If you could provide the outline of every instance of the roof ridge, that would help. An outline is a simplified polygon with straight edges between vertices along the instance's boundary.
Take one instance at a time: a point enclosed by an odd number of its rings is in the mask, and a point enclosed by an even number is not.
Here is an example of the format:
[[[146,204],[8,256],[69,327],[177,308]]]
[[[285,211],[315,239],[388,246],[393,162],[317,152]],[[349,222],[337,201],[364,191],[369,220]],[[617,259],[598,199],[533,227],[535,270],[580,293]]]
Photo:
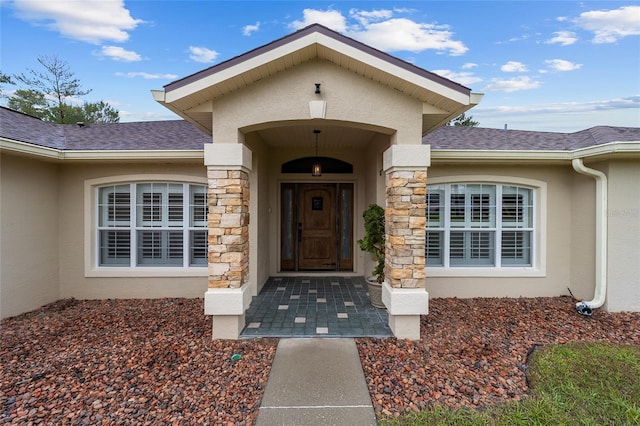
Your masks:
[[[164,85],[165,92],[185,86],[192,82],[257,56],[263,52],[267,52],[312,33],[317,32],[358,49],[364,52],[382,59],[389,63],[429,79],[459,92],[471,93],[471,89],[461,84],[421,67],[396,57],[392,55],[318,23],[313,23],[303,28],[243,53]]]

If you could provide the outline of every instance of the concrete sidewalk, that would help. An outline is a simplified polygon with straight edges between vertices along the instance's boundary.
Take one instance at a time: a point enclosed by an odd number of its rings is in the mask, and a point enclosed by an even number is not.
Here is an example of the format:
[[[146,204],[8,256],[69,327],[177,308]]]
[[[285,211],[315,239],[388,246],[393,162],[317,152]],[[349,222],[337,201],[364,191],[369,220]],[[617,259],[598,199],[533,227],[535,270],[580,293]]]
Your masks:
[[[347,425],[351,426],[366,425],[376,425],[375,415],[355,343],[353,339],[343,338],[300,338],[298,339],[281,339],[279,343],[258,416],[256,424],[260,426],[283,425]]]

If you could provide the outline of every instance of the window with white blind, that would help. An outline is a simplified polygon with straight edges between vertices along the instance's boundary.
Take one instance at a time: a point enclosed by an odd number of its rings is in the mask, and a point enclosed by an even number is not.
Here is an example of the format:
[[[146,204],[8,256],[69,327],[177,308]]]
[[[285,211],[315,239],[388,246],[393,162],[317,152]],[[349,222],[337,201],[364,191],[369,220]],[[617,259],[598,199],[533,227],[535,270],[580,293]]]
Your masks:
[[[97,187],[97,245],[98,267],[190,267],[207,265],[207,215],[206,186],[183,183],[148,182],[150,183],[129,183]]]
[[[426,229],[425,255],[427,267],[455,268],[460,267],[487,267],[500,268],[529,267],[533,266],[534,204],[534,189],[529,187],[489,183],[474,183],[429,184],[427,192]]]

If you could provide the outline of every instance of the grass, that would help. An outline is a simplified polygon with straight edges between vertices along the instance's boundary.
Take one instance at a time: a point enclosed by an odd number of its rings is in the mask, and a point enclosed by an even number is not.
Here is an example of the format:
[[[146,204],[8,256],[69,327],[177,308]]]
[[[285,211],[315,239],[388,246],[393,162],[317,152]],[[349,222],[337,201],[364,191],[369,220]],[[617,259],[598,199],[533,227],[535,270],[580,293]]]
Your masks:
[[[623,346],[601,343],[572,343],[572,344],[548,346],[537,351],[531,357],[529,369],[530,396],[523,401],[504,404],[482,410],[460,409],[451,410],[441,407],[394,419],[383,419],[379,424],[386,425],[582,425],[640,425],[640,346]]]

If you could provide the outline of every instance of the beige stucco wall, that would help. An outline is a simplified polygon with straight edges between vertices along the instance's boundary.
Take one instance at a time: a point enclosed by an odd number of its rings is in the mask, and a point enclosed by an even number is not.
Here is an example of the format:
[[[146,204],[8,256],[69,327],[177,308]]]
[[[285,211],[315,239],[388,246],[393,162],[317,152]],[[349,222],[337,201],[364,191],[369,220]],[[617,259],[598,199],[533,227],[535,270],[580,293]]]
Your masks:
[[[596,184],[594,178],[574,172],[571,178],[571,185],[568,189],[570,193],[570,202],[572,215],[570,224],[571,236],[571,278],[570,287],[576,298],[583,300],[591,300],[595,285],[595,261],[596,255],[595,251],[596,203]]]
[[[636,160],[623,161],[623,160],[607,162],[605,171],[608,178],[608,207],[607,211],[608,227],[608,271],[607,296],[604,307],[609,311],[640,311],[640,161]]]
[[[299,120],[309,120],[309,101],[326,100],[326,115],[325,119],[359,127],[369,126],[388,129],[388,134],[392,134],[393,143],[421,144],[422,103],[416,99],[410,98],[398,92],[324,61],[311,61],[255,83],[248,87],[216,100],[213,106],[213,143],[225,143],[241,141],[242,137],[237,130],[265,123],[292,122]],[[322,83],[321,95],[314,94],[315,83]]]
[[[365,178],[364,199],[363,204],[355,214],[361,220],[363,212],[370,203],[375,203],[385,208],[385,194],[386,190],[384,173],[382,172],[383,166],[383,154],[390,144],[389,138],[381,134],[376,134],[374,138],[364,152],[365,158],[365,162],[368,166],[365,171]],[[369,254],[364,252],[358,247],[356,242],[356,253],[363,256],[364,268],[362,273],[366,276],[371,275],[376,265]],[[364,225],[362,220],[360,227],[358,237],[356,240],[362,238]]]
[[[59,199],[60,205],[60,296],[82,299],[186,297],[202,297],[207,288],[206,269],[202,276],[192,277],[175,276],[167,277],[159,276],[153,277],[135,276],[106,277],[85,275],[85,250],[90,248],[85,231],[85,220],[91,220],[90,213],[85,214],[85,183],[86,179],[108,178],[126,175],[137,175],[141,177],[152,175],[176,175],[191,176],[202,179],[206,178],[206,170],[201,160],[189,164],[173,164],[169,162],[152,164],[141,163],[95,164],[66,164],[61,167]],[[137,273],[145,273],[140,267]]]
[[[59,170],[57,165],[2,153],[0,157],[0,232],[1,236],[0,257],[0,318],[12,316],[38,308],[59,298],[58,241],[59,232],[58,223],[58,192]]]
[[[572,242],[573,222],[575,215],[584,215],[585,206],[588,202],[573,203],[573,193],[574,173],[570,165],[546,166],[477,166],[469,164],[460,166],[447,166],[434,162],[428,171],[428,181],[437,178],[451,176],[494,176],[501,180],[509,177],[529,179],[546,183],[546,214],[542,208],[538,215],[538,221],[546,219],[546,232],[542,237],[547,240],[537,242],[546,246],[546,256],[543,252],[545,266],[544,273],[539,276],[508,276],[466,277],[460,276],[440,277],[434,276],[433,268],[427,268],[426,287],[431,297],[529,297],[567,295],[568,286],[578,298],[593,296],[594,274],[580,274],[581,280],[572,280],[573,261],[594,256],[594,230],[587,225],[579,227],[581,232],[580,245]],[[591,194],[589,189],[583,189],[587,194]]]
[[[252,169],[250,173],[250,216],[249,229],[250,251],[249,281],[251,288],[251,294],[256,295],[262,288],[269,277],[269,263],[272,256],[269,245],[270,239],[270,233],[263,231],[269,229],[269,220],[272,214],[272,210],[270,206],[270,192],[269,177],[271,173],[269,165],[269,150],[256,132],[246,135],[245,144],[252,150]]]

